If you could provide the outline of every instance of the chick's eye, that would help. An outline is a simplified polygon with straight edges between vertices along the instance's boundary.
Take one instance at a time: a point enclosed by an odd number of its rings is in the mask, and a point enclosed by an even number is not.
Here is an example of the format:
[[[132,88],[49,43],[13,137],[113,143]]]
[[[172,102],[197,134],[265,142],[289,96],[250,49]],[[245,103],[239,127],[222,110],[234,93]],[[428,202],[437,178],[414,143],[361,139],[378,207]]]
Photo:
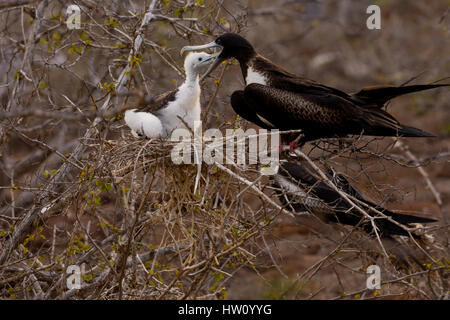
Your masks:
[[[198,58],[198,61],[202,61],[202,58]]]

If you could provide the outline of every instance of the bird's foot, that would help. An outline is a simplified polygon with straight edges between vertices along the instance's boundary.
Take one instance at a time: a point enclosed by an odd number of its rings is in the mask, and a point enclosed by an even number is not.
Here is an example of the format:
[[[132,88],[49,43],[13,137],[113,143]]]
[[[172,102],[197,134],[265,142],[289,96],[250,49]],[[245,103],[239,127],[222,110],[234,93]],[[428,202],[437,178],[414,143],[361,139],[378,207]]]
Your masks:
[[[292,156],[297,156],[296,151],[296,149],[301,147],[303,145],[299,144],[298,144],[294,141],[293,141],[288,144],[281,144],[279,147],[279,149],[280,153],[284,151],[288,151],[288,153]]]
[[[302,146],[295,141],[293,141],[289,143],[289,155],[295,157],[299,156],[298,155],[296,151],[296,149],[300,148]]]
[[[291,153],[295,153],[294,149],[298,148],[301,146],[298,144],[294,141],[293,141],[289,143],[289,152]]]

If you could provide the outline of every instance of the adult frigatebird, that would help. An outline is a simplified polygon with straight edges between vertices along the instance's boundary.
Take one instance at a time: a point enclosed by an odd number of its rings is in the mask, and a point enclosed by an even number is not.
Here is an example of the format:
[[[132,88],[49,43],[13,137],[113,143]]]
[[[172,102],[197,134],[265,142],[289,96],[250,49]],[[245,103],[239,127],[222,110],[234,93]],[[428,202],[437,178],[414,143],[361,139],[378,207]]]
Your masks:
[[[348,202],[334,189],[322,180],[316,171],[305,161],[300,162],[281,162],[278,173],[272,177],[273,185],[278,198],[285,208],[294,212],[300,212],[307,211],[325,222],[339,223],[358,227],[371,236],[376,237],[374,226],[375,225],[380,240],[391,252],[395,254],[398,260],[406,266],[410,266],[407,261],[408,257],[414,261],[423,269],[422,265],[408,247],[398,241],[395,236],[410,236],[405,228],[418,227],[424,223],[437,222],[433,219],[405,214],[395,213],[368,200],[354,187],[348,181],[343,175],[330,170],[325,170],[325,176],[341,191],[354,198],[351,200],[373,218],[373,223],[362,213]],[[425,244],[429,238],[427,235],[421,235],[414,231],[410,234],[417,240],[425,240]]]
[[[189,54],[185,59],[184,66],[186,74],[186,81],[176,89],[153,97],[145,97],[138,107],[138,109],[126,110],[124,119],[126,123],[132,130],[133,136],[144,136],[148,138],[165,137],[169,136],[174,129],[184,127],[184,122],[194,130],[194,121],[200,121],[201,106],[200,105],[200,97],[201,91],[199,83],[199,73],[206,70],[209,65],[214,62],[215,55],[200,52]]]
[[[245,119],[267,129],[277,128],[283,131],[297,129],[302,129],[302,135],[301,144],[320,138],[340,137],[347,135],[395,136],[412,137],[435,137],[435,135],[418,129],[400,124],[394,117],[381,108],[390,100],[400,95],[449,85],[445,84],[411,85],[398,87],[389,85],[364,88],[358,92],[350,94],[292,74],[256,52],[251,44],[244,38],[237,34],[228,33],[219,37],[214,41],[204,45],[183,47],[182,52],[217,47],[223,48],[220,53],[201,80],[211,72],[223,61],[230,58],[238,59],[246,85],[244,90],[235,91],[231,97],[231,104],[235,112]]]
[[[354,226],[358,226],[368,233],[374,235],[373,225],[364,215],[345,200],[341,195],[322,180],[317,173],[308,163],[304,161],[298,163],[292,162],[281,162],[279,172],[272,178],[274,183],[276,192],[280,201],[284,204],[287,209],[297,212],[307,211],[319,217],[322,221],[340,223]],[[378,233],[383,236],[401,235],[408,236],[408,232],[400,226],[411,227],[411,224],[436,222],[436,220],[412,215],[395,213],[391,211],[373,203],[365,198],[356,188],[352,186],[342,174],[327,170],[325,173],[328,179],[334,183],[338,189],[355,198],[363,204],[356,203],[372,217],[376,217],[374,223],[377,228]],[[372,209],[377,210],[399,224],[397,224],[382,216]]]

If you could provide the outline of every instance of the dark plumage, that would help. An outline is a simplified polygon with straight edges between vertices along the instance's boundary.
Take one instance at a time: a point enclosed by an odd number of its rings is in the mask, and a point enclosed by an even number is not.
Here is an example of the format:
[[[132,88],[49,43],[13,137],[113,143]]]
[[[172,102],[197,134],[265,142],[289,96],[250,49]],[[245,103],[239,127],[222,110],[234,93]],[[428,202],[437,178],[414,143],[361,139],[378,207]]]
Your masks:
[[[369,234],[374,235],[373,227],[371,223],[362,213],[355,209],[333,189],[320,179],[317,174],[311,166],[305,162],[297,163],[291,162],[281,163],[279,173],[273,177],[274,186],[279,199],[284,205],[288,209],[296,212],[307,211],[317,216],[322,220],[326,222],[332,222],[355,226],[357,225]],[[341,190],[357,199],[369,207],[359,206],[363,209],[372,217],[376,217],[375,224],[378,228],[377,232],[383,237],[398,235],[408,236],[408,233],[400,226],[381,216],[368,208],[373,208],[381,212],[395,221],[400,224],[409,227],[413,224],[418,223],[429,223],[436,222],[436,220],[428,218],[396,213],[375,204],[369,201],[340,174],[335,174],[329,170],[327,177]]]
[[[155,113],[167,107],[170,101],[175,101],[177,92],[179,91],[178,87],[177,89],[166,92],[159,95],[153,96],[143,96],[138,103],[137,109],[141,112],[148,112]]]
[[[358,92],[349,94],[334,88],[326,86],[311,80],[294,75],[257,53],[249,42],[239,35],[229,33],[221,36],[208,45],[184,47],[183,51],[200,49],[217,46],[222,48],[220,55],[203,77],[213,70],[222,61],[229,58],[236,58],[239,62],[246,85],[244,90],[233,92],[231,99],[231,104],[236,113],[245,119],[267,129],[274,128],[285,130],[302,129],[303,136],[301,143],[321,138],[340,137],[347,135],[395,136],[412,137],[434,137],[435,135],[418,129],[400,124],[395,118],[382,109],[388,101],[400,95],[449,85],[447,84],[413,85],[396,87],[392,86],[381,86],[364,88]]]

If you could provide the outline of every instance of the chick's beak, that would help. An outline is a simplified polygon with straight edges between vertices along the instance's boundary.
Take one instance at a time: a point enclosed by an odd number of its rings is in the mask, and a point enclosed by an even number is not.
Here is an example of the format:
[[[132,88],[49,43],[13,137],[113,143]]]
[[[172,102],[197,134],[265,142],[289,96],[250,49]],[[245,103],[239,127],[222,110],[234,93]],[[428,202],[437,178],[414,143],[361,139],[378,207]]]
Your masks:
[[[201,82],[216,68],[217,68],[217,66],[221,64],[221,62],[226,60],[220,57],[219,56],[220,53],[219,53],[214,57],[211,57],[216,59],[211,63],[211,64],[206,72],[204,73],[200,79],[200,83]]]
[[[206,62],[210,63],[210,61],[216,59],[220,54],[220,52],[212,54],[208,57],[208,58],[204,60],[204,63],[208,63]]]

